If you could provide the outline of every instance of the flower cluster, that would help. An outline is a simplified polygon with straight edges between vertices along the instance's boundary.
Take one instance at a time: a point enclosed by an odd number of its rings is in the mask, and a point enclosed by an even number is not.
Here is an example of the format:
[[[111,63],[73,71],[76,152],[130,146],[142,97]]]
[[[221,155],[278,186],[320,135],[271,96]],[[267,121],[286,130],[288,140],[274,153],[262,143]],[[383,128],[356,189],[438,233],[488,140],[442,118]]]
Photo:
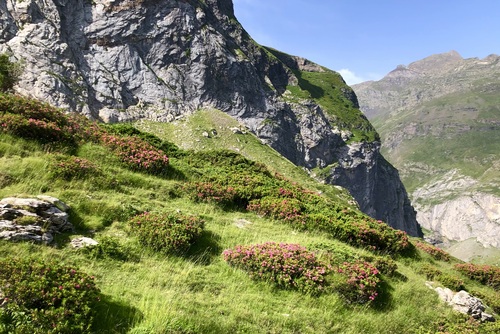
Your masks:
[[[495,289],[500,289],[500,267],[489,265],[480,265],[468,263],[463,264],[456,264],[455,269],[462,273],[471,279],[478,281],[482,284],[491,286]]]
[[[194,183],[189,183],[183,188],[190,194],[190,198],[195,201],[200,202],[217,203],[223,205],[230,205],[235,202],[236,190],[232,186],[227,186],[212,182],[196,182]]]
[[[266,197],[261,199],[252,200],[247,207],[247,210],[254,212],[260,215],[269,217],[291,223],[296,223],[305,224],[300,201],[294,198],[286,198],[288,199],[270,197]]]
[[[243,159],[239,159],[233,154],[228,157],[236,164],[232,166],[224,166],[213,170],[220,172],[204,176],[201,181],[186,184],[184,188],[192,200],[215,203],[227,207],[234,207],[254,212],[260,215],[288,223],[297,228],[308,230],[322,231],[328,233],[333,237],[356,246],[361,246],[373,250],[391,253],[397,253],[413,247],[405,232],[396,230],[381,221],[375,220],[354,210],[340,208],[337,203],[317,193],[306,189],[282,177],[277,177],[264,170],[252,170],[254,166]],[[216,164],[223,164],[217,157],[209,155],[207,159]],[[199,157],[192,163],[198,167],[202,165]]]
[[[267,243],[247,246],[237,246],[232,249],[228,249],[223,252],[224,260],[231,265],[244,270],[248,272],[252,278],[271,282],[279,287],[287,289],[296,289],[305,293],[317,294],[325,290],[326,284],[326,276],[330,270],[329,266],[319,261],[314,254],[298,244],[292,244],[268,242]]]
[[[169,160],[165,153],[139,136],[126,136],[111,134],[106,129],[80,115],[66,115],[61,111],[47,104],[15,95],[5,94],[0,94],[0,131],[24,138],[36,140],[42,143],[60,143],[74,145],[90,141],[105,145],[124,162],[131,168],[156,174],[164,173]]]
[[[31,118],[27,119],[20,115],[10,114],[0,115],[0,128],[3,132],[24,138],[31,139],[35,139],[43,143],[58,142],[67,139],[64,132],[57,124],[43,120],[39,120]]]
[[[18,333],[38,332],[51,333],[89,333],[95,313],[95,305],[100,299],[100,291],[96,286],[93,278],[71,267],[62,266],[54,262],[49,263],[27,259],[17,259],[9,258],[0,260],[0,285],[3,289],[0,304],[4,305],[0,310],[0,316],[7,332]]]
[[[164,152],[154,147],[148,143],[137,137],[123,137],[104,133],[101,137],[101,143],[108,147],[120,157],[120,159],[132,168],[138,170],[146,171],[155,174],[160,174],[164,172],[169,160]]]
[[[378,296],[378,286],[380,282],[380,275],[378,269],[367,261],[356,261],[354,262],[345,262],[334,269],[338,273],[337,278],[332,284],[332,288],[346,298],[350,302],[364,303],[372,301]]]
[[[84,178],[93,175],[100,175],[100,170],[96,165],[89,161],[85,159],[72,156],[62,156],[56,158],[51,167],[51,171],[54,177],[60,177],[68,181],[75,178]]]
[[[427,243],[425,243],[417,241],[415,244],[416,247],[421,250],[431,255],[434,259],[449,262],[451,258],[449,254],[441,249]]]
[[[204,225],[204,221],[198,217],[194,216],[186,216],[179,213],[154,213],[146,212],[130,219],[128,223],[132,233],[136,235],[140,243],[156,251],[165,253],[180,252],[187,250],[200,236],[203,230]]]

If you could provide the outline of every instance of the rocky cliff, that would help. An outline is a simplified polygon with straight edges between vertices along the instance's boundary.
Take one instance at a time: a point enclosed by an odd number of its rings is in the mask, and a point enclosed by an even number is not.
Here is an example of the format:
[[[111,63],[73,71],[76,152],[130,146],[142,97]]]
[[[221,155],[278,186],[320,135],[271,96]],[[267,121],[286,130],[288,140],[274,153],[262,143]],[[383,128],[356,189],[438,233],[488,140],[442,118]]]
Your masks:
[[[205,108],[216,108],[234,117],[260,138],[294,163],[309,169],[327,169],[328,181],[347,187],[366,212],[414,235],[420,234],[413,209],[395,169],[380,156],[376,132],[359,111],[355,95],[338,74],[301,58],[291,56],[260,46],[251,39],[234,17],[232,0],[71,0],[0,0],[0,52],[9,52],[13,58],[23,62],[24,71],[16,91],[107,122],[130,121],[145,118],[167,122]]]
[[[500,56],[491,55],[483,59],[474,58],[463,59],[455,50],[447,53],[434,55],[407,65],[400,65],[380,81],[362,83],[353,87],[359,99],[361,108],[372,121],[382,137],[382,151],[401,173],[402,178],[418,211],[417,218],[423,227],[435,232],[437,236],[446,240],[464,241],[473,238],[485,246],[499,247],[500,220],[498,215],[500,204],[500,154],[497,149],[500,138]]]

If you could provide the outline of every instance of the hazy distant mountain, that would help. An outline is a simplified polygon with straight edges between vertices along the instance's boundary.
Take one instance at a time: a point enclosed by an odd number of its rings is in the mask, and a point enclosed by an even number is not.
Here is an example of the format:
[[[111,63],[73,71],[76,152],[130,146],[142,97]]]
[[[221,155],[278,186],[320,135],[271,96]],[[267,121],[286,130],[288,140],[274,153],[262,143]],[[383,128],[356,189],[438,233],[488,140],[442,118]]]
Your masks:
[[[418,219],[424,228],[433,230],[452,240],[464,240],[476,237],[482,244],[500,247],[500,56],[491,55],[483,59],[463,59],[455,50],[448,53],[433,55],[405,66],[400,65],[380,81],[371,81],[352,86],[358,97],[360,106],[382,137],[382,152],[400,171],[403,181],[418,211]]]

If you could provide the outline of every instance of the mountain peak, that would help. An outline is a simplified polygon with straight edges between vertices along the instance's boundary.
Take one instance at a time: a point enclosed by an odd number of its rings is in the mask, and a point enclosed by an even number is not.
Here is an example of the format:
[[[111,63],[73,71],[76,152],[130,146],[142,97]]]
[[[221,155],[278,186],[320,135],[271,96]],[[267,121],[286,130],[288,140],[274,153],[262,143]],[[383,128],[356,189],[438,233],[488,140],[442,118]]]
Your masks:
[[[430,56],[418,61],[412,63],[407,67],[414,71],[426,74],[431,74],[439,72],[446,71],[450,69],[450,67],[455,67],[459,63],[463,61],[462,56],[456,51],[453,50],[446,53],[436,54]]]

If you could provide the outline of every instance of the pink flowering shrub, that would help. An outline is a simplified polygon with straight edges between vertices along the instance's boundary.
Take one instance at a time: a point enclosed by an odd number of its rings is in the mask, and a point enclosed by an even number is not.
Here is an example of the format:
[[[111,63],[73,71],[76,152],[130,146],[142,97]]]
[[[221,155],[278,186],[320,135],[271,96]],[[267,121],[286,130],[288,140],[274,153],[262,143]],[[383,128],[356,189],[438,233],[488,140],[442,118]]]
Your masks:
[[[265,216],[295,224],[296,223],[305,224],[304,220],[305,218],[302,212],[302,206],[300,201],[294,198],[282,198],[266,197],[261,199],[252,200],[247,207],[247,210],[254,212],[260,215]]]
[[[168,254],[185,251],[201,236],[204,226],[204,221],[198,217],[194,216],[186,216],[179,213],[154,213],[146,212],[130,219],[128,223],[132,234],[136,235],[140,243],[156,251]]]
[[[96,165],[89,161],[85,159],[72,156],[59,156],[61,157],[56,157],[55,161],[50,165],[51,172],[54,177],[60,177],[68,181],[75,178],[85,178],[91,176],[97,176],[101,174],[100,170]]]
[[[456,264],[455,267],[458,271],[470,278],[481,283],[482,284],[490,286],[496,289],[500,289],[500,267],[489,265],[480,265],[469,263],[462,264]]]
[[[109,148],[125,163],[132,169],[146,171],[155,174],[159,174],[163,173],[168,165],[169,160],[162,150],[157,149],[148,143],[137,137],[122,137],[114,135],[103,134],[100,139],[102,144]]]
[[[123,136],[109,133],[106,129],[80,115],[66,115],[61,111],[47,104],[34,100],[10,94],[0,94],[0,131],[24,138],[36,140],[42,143],[61,143],[75,145],[90,141],[101,144],[107,147],[115,154],[128,166],[135,170],[144,171],[155,174],[165,173],[169,160],[164,152],[138,136]]]
[[[224,260],[233,266],[241,269],[249,273],[252,278],[271,282],[280,288],[291,289],[296,289],[306,293],[317,294],[323,292],[327,284],[326,276],[330,270],[329,266],[319,261],[313,253],[308,251],[303,247],[297,244],[292,244],[268,242],[267,243],[247,246],[237,246],[232,249],[227,249],[223,253]]]
[[[68,144],[75,144],[75,139],[72,134],[77,130],[73,128],[78,127],[78,123],[67,117],[59,110],[47,104],[32,99],[10,94],[0,94],[0,131],[24,138],[37,140],[42,143],[47,143],[62,142]]]
[[[367,261],[356,261],[354,262],[345,262],[339,265],[334,269],[337,274],[332,282],[332,289],[342,295],[348,302],[365,303],[375,300],[378,294],[379,283],[381,282],[380,275],[378,269]]]
[[[27,119],[20,115],[10,114],[0,115],[0,127],[1,131],[7,133],[27,139],[35,139],[43,143],[56,142],[64,141],[68,138],[64,132],[56,123],[48,122],[44,120],[39,120],[31,118]]]
[[[188,183],[184,188],[190,195],[191,199],[197,202],[217,203],[225,206],[230,205],[235,202],[236,190],[232,186],[227,186],[212,182],[196,182],[192,183]]]
[[[76,269],[53,262],[45,262],[37,260],[8,258],[0,260],[0,286],[1,290],[0,299],[0,321],[7,333],[90,333],[95,311],[95,305],[100,299],[100,290],[95,286],[94,278],[83,273]]]
[[[449,262],[451,258],[449,254],[441,249],[430,244],[417,241],[416,243],[415,241],[415,246],[419,249],[432,256],[434,259]]]

